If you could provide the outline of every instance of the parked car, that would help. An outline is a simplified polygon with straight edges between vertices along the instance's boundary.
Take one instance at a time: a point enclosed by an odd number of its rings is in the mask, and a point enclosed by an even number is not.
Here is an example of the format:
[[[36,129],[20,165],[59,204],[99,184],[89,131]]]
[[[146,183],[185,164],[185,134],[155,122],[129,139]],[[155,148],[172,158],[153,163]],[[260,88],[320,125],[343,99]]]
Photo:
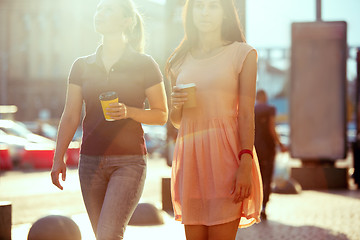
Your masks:
[[[4,144],[0,144],[0,171],[5,170],[9,170],[13,168],[12,163],[9,152],[8,146]]]
[[[8,149],[8,153],[12,162],[13,167],[14,166],[18,166],[19,165],[24,153],[26,145],[30,142],[24,138],[12,135],[10,135],[6,133],[2,130],[0,128],[0,144],[4,145]]]
[[[56,140],[57,132],[57,128],[54,126],[48,123],[35,121],[30,121],[32,122],[23,122],[23,123],[27,129],[31,131],[32,133],[37,134],[44,137],[54,140]]]
[[[0,143],[4,144],[8,147],[10,156],[14,166],[27,166],[37,168],[47,168],[51,167],[55,146],[55,142],[52,140],[33,133],[26,128],[25,125],[20,122],[9,120],[0,120]]]
[[[38,143],[49,148],[53,148],[55,147],[55,143],[54,141],[50,139],[33,133],[29,130],[26,127],[23,123],[17,121],[7,120],[0,120],[0,130],[1,130],[7,134],[10,135],[24,138],[25,139],[30,143]]]
[[[58,130],[57,126],[55,126],[45,122],[33,121],[28,121],[30,122],[25,122],[23,123],[26,127],[29,130],[34,133],[53,140],[55,141],[57,136],[57,132]],[[79,128],[77,129],[72,140],[75,141],[81,141],[82,134],[82,130],[81,127],[77,127]]]
[[[76,167],[77,166],[79,161],[80,149],[82,133],[82,128],[78,127],[70,144],[67,150],[65,158],[67,166],[72,166]],[[55,141],[57,136],[57,132],[58,128],[55,126],[45,122],[33,121],[31,122],[24,122],[24,124],[27,128],[28,129],[34,133],[51,139]]]

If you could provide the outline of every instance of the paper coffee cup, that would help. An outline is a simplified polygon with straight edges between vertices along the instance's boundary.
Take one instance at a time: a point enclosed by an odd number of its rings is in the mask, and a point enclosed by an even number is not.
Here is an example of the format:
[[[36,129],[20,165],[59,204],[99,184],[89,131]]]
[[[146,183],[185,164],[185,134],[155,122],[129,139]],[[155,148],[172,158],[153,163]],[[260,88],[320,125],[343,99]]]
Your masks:
[[[191,108],[196,107],[197,104],[196,99],[196,84],[194,83],[190,83],[188,84],[182,84],[178,85],[182,92],[186,92],[188,94],[187,96],[187,100],[184,104],[183,107],[186,108]]]
[[[116,93],[116,92],[111,91],[109,92],[105,92],[100,94],[99,99],[101,103],[104,116],[107,122],[108,121],[115,121],[115,119],[112,119],[111,116],[108,115],[107,112],[106,108],[109,108],[109,104],[112,103],[118,103],[118,97]]]

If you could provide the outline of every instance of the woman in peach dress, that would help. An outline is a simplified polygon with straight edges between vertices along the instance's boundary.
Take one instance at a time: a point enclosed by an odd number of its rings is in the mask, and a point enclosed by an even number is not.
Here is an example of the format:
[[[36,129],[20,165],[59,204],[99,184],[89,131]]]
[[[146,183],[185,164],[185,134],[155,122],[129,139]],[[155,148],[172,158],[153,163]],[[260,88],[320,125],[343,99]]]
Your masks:
[[[166,70],[172,84],[170,120],[175,127],[179,129],[174,153],[171,190],[175,219],[184,223],[187,240],[217,239],[226,240],[235,239],[238,228],[246,227],[259,222],[262,203],[262,191],[261,176],[254,146],[254,108],[256,88],[257,62],[257,51],[246,43],[240,28],[238,17],[232,0],[187,0],[184,10],[185,32],[184,39],[168,60]],[[188,95],[180,90],[180,84],[196,83],[196,106],[191,108],[184,107]]]

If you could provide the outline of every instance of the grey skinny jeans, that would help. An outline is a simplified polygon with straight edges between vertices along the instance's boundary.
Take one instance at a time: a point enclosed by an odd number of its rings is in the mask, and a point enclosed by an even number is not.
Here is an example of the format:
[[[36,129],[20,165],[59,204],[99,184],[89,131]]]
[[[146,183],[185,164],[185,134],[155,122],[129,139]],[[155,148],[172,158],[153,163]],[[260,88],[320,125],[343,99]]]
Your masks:
[[[146,176],[146,156],[140,155],[110,156],[91,156],[80,154],[79,174],[81,189],[85,206],[92,225],[93,230],[96,236],[97,240],[115,240],[123,239],[124,231],[140,199],[143,189]]]

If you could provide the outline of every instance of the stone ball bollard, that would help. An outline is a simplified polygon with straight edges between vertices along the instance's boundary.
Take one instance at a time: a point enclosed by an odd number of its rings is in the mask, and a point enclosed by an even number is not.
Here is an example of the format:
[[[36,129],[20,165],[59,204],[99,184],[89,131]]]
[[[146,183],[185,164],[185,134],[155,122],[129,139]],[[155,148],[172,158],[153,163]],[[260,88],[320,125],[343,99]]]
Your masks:
[[[294,179],[292,178],[287,179],[279,178],[275,178],[273,182],[272,191],[273,193],[284,194],[299,194],[302,192],[302,188],[300,184]]]
[[[81,233],[78,226],[73,220],[69,218],[64,216],[55,215],[51,215],[39,219],[33,224],[29,231],[28,236],[28,240],[81,240]]]
[[[139,203],[136,208],[129,222],[129,225],[140,226],[160,225],[164,224],[164,221],[162,216],[157,208],[151,204],[147,203]]]

